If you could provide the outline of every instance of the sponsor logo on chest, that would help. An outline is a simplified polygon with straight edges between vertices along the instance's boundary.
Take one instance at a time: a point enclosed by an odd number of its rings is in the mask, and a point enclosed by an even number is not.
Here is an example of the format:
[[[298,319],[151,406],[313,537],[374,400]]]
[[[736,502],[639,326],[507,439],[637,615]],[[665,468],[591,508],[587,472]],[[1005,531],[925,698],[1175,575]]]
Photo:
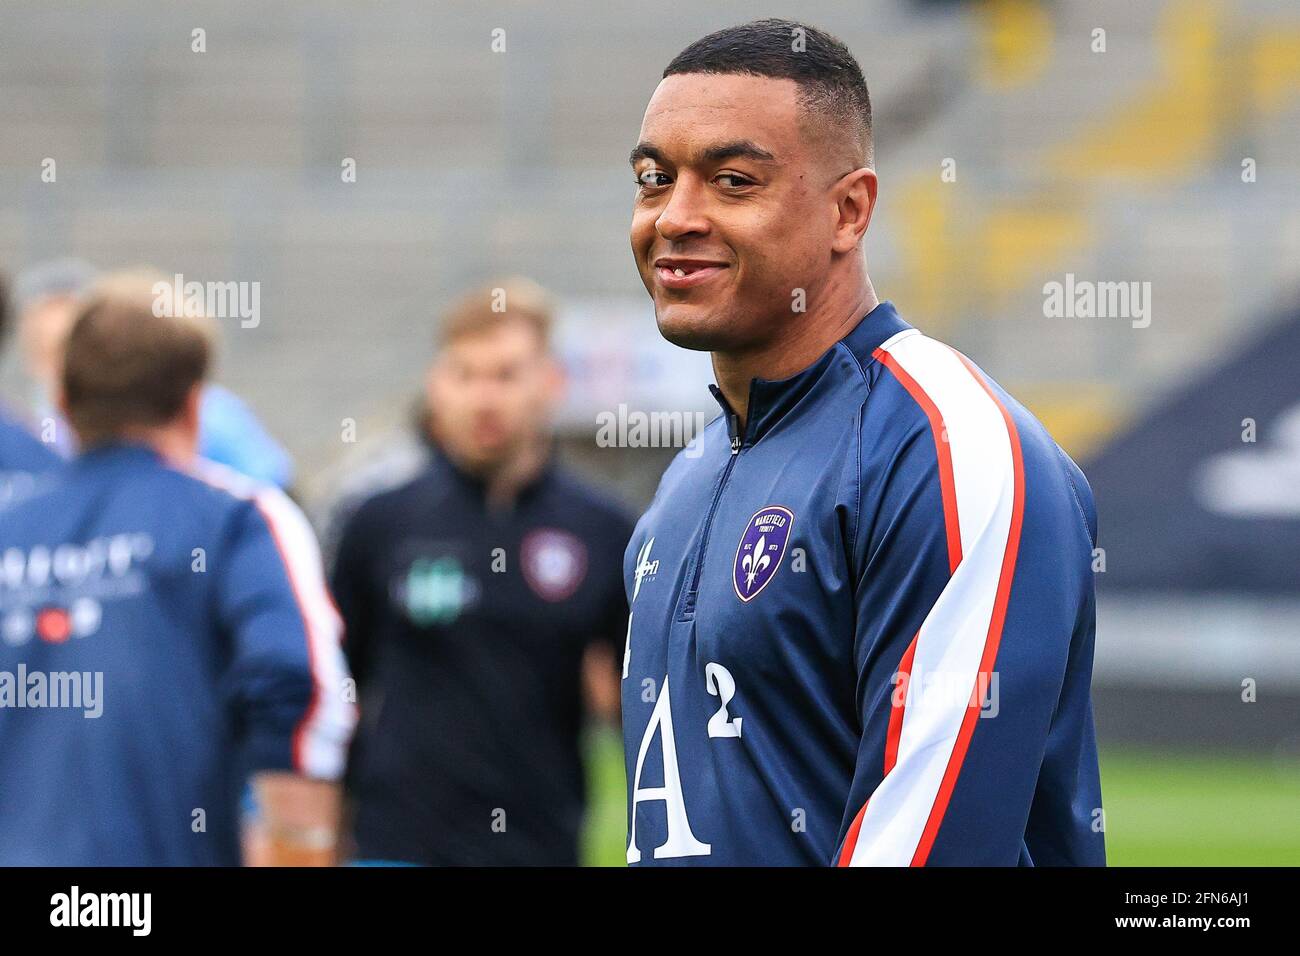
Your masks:
[[[634,580],[632,600],[635,601],[644,582],[653,581],[657,574],[659,567],[659,559],[650,560],[650,555],[655,539],[651,536],[638,552],[634,570]]]
[[[391,587],[394,600],[405,612],[410,621],[418,627],[429,627],[451,624],[478,598],[479,589],[476,581],[467,575],[460,561],[454,556],[445,555],[436,558],[422,557],[413,561],[407,570],[393,581]]]

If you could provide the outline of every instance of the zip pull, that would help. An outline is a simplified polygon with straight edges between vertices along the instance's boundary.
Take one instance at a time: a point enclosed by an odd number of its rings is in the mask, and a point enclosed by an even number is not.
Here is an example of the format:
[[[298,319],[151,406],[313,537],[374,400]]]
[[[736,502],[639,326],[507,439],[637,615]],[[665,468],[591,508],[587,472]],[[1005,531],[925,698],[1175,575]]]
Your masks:
[[[741,436],[735,435],[731,437],[730,445],[731,449],[731,455],[737,455],[741,447],[742,441]]]

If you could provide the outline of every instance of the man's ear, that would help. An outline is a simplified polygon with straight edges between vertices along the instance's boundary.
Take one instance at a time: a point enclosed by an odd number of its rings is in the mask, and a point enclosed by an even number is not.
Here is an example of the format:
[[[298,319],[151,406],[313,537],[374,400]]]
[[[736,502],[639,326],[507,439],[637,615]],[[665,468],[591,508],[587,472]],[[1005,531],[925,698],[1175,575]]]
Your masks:
[[[435,357],[426,368],[423,379],[424,402],[426,410],[432,413],[436,406],[438,395],[439,377],[442,371],[440,365],[441,357]]]
[[[837,217],[832,247],[836,253],[850,253],[857,248],[868,228],[877,197],[878,179],[874,171],[866,167],[860,167],[843,176],[832,188],[836,201]]]
[[[545,373],[546,377],[546,390],[547,400],[552,409],[557,408],[563,401],[568,388],[568,378],[564,365],[554,356],[547,356]]]
[[[200,411],[205,383],[200,382],[192,386],[185,399],[182,411],[183,421],[187,431],[197,437],[200,427]]]

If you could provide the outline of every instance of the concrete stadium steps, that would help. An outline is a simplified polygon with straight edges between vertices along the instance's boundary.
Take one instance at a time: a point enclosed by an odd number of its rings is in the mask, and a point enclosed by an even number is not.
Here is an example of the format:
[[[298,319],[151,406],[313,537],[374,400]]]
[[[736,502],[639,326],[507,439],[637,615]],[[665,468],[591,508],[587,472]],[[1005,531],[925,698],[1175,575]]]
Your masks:
[[[1300,68],[1287,56],[1300,32],[1296,9],[1267,1],[1220,7],[1197,0],[1140,5],[1108,2],[1054,6],[1049,17],[1020,19],[997,13],[1033,5],[993,2],[971,17],[974,76],[960,99],[892,161],[908,174],[891,194],[900,214],[888,221],[897,257],[875,275],[897,279],[901,299],[920,304],[913,321],[938,316],[935,331],[975,351],[989,370],[1024,396],[1051,395],[1054,383],[1077,382],[1091,412],[1082,418],[1050,398],[1038,411],[1066,447],[1078,453],[1105,437],[1096,422],[1116,422],[1117,394],[1128,395],[1127,405],[1156,395],[1185,370],[1230,346],[1255,317],[1270,315],[1268,303],[1300,284],[1300,259],[1295,253],[1300,217],[1293,199],[1299,186]],[[1123,319],[1050,320],[1043,317],[1043,282],[1063,280],[1068,271],[1080,279],[1151,281],[1156,309],[1152,329],[1131,329]],[[1240,161],[1254,156],[1272,181],[1242,184]],[[940,182],[937,163],[947,155],[957,159],[957,183]],[[1093,26],[1107,28],[1107,53],[1093,53],[1089,46]],[[1044,59],[1035,47],[1045,44],[1053,51]],[[1036,61],[1028,70],[1016,58]]]
[[[197,278],[262,282],[264,326],[228,332],[222,371],[308,464],[336,452],[338,418],[403,403],[425,357],[420,347],[437,304],[460,288],[503,272],[527,272],[564,294],[637,294],[626,238],[632,186],[624,163],[647,98],[668,58],[704,31],[755,15],[747,5],[544,3],[251,3],[43,3],[7,2],[0,30],[0,263],[11,269],[69,251],[110,266],[145,262]],[[1097,439],[1118,394],[1149,394],[1237,334],[1234,327],[1296,280],[1300,232],[1293,199],[1300,179],[1300,98],[1291,95],[1296,12],[1286,0],[1247,0],[1225,8],[1195,0],[927,7],[901,1],[851,5],[821,0],[800,4],[798,16],[836,32],[859,54],[875,99],[882,200],[867,247],[877,285],[916,324],[964,349],[1011,387],[1037,399],[1071,451]],[[1207,22],[1212,40],[1233,50],[1214,78],[1236,94],[1230,119],[1175,178],[1115,174],[1103,183],[1069,168],[1079,155],[1116,150],[1150,169],[1159,152],[1138,155],[1145,114],[1180,129],[1197,121],[1193,110],[1160,116],[1170,64],[1202,65]],[[1154,328],[1117,333],[1106,320],[1046,320],[1041,285],[1068,272],[1087,279],[1146,279],[1157,287]],[[38,163],[47,155],[59,162],[58,185],[40,184]],[[1259,183],[1240,184],[1242,155],[1258,159]],[[1093,26],[1107,28],[1107,54],[1088,48]],[[190,29],[206,29],[208,53],[190,52]],[[940,183],[939,162],[958,160],[958,182]],[[339,181],[345,155],[359,162],[356,184]],[[507,53],[490,52],[490,30],[506,28]],[[1083,421],[1061,391],[1086,397]]]
[[[0,165],[25,165],[33,149],[69,153],[103,165],[296,167],[370,148],[372,161],[399,166],[524,164],[590,162],[593,152],[625,153],[658,72],[641,64],[664,62],[701,30],[701,13],[688,4],[606,6],[581,3],[454,5],[441,15],[437,7],[412,3],[372,3],[360,15],[346,5],[266,5],[242,1],[219,4],[117,4],[112,15],[101,7],[13,4],[7,15],[13,26],[0,41],[0,81],[16,94],[0,101],[0,122],[8,132],[0,146]],[[872,85],[885,94],[926,56],[951,44],[952,32],[917,23],[889,2],[852,15],[833,2],[808,3],[800,14],[842,32],[864,55]],[[722,5],[705,13],[720,26],[753,14],[741,4]],[[206,30],[207,52],[190,51],[190,30]],[[506,53],[491,52],[491,30],[506,30]]]

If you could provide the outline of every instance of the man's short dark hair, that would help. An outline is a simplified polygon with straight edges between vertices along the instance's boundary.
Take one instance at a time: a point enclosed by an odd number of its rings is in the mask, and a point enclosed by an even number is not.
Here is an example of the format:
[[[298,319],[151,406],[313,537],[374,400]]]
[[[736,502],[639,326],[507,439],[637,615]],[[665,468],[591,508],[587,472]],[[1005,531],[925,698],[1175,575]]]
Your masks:
[[[850,130],[856,135],[858,152],[864,164],[872,164],[871,106],[867,86],[858,62],[843,42],[819,29],[790,20],[767,18],[717,31],[691,44],[673,59],[662,76],[693,73],[720,74],[741,74],[793,80],[800,88],[800,106],[836,128]]]
[[[211,327],[206,318],[158,313],[151,273],[125,273],[106,278],[81,306],[67,339],[62,380],[68,418],[84,449],[117,439],[133,426],[161,426],[181,413],[190,391],[206,379],[211,359]]]

